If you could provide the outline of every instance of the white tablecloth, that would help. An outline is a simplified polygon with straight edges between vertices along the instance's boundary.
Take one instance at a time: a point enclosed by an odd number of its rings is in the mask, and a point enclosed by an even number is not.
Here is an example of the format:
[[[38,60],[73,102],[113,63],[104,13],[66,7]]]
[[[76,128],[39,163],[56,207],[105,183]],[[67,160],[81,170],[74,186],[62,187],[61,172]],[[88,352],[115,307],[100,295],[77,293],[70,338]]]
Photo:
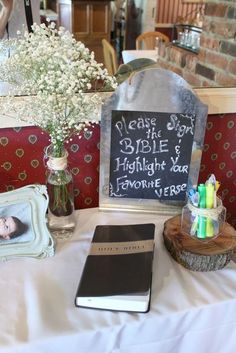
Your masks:
[[[122,57],[124,64],[125,64],[135,59],[142,58],[147,58],[157,61],[157,51],[155,50],[123,50],[122,53]]]
[[[151,214],[103,212],[97,209],[77,210],[78,222],[75,234],[70,240],[58,242],[55,257],[40,260],[36,259],[19,259],[1,263],[0,290],[0,353],[157,353],[236,353],[236,265],[232,262],[220,271],[204,273],[188,271],[172,259],[164,247],[162,240],[163,223],[167,217]],[[74,298],[95,226],[99,224],[115,224],[144,223],[153,221],[156,225],[156,242],[151,307],[150,312],[145,314],[112,312],[74,307]]]

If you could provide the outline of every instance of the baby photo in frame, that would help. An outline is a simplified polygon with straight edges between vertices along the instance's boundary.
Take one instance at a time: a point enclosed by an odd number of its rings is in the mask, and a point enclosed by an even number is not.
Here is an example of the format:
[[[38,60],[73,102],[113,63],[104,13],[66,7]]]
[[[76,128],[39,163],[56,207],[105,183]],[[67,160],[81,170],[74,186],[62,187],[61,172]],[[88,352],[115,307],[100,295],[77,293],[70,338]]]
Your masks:
[[[46,223],[46,214],[48,203],[48,197],[46,187],[43,185],[29,185],[18,189],[0,194],[0,260],[6,260],[18,257],[29,257],[42,258],[54,255],[54,243]]]
[[[32,222],[30,218],[30,203],[24,202],[20,202],[18,203],[9,205],[5,207],[3,206],[0,207],[0,247],[2,244],[17,243],[31,241],[34,237],[32,229]]]

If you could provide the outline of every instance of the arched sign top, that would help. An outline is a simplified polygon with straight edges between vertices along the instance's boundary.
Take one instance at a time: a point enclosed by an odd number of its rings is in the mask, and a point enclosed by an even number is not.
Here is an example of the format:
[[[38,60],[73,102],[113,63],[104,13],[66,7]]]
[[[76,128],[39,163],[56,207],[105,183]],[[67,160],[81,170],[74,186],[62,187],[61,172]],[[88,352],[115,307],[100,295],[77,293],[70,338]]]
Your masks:
[[[138,73],[120,85],[116,91],[105,103],[102,109],[101,132],[100,204],[98,205],[103,209],[110,208],[115,209],[151,211],[162,213],[179,213],[179,206],[184,203],[188,189],[197,183],[207,115],[207,106],[201,102],[188,84],[179,76],[170,71],[159,69],[148,69]]]

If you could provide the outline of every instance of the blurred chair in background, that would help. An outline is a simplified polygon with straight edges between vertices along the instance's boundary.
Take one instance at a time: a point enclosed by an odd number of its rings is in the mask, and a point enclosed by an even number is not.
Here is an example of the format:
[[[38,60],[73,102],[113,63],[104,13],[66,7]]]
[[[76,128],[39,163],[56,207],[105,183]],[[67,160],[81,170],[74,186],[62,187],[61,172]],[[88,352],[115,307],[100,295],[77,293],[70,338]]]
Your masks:
[[[170,40],[169,39],[166,35],[160,32],[156,31],[151,31],[149,32],[145,32],[139,35],[136,39],[136,49],[138,50],[140,49],[151,50],[155,49],[156,45],[156,38],[158,38],[164,42],[168,44]]]
[[[105,39],[102,39],[103,52],[104,60],[105,67],[107,68],[108,72],[110,75],[114,75],[117,72],[118,66],[116,52],[112,45]]]

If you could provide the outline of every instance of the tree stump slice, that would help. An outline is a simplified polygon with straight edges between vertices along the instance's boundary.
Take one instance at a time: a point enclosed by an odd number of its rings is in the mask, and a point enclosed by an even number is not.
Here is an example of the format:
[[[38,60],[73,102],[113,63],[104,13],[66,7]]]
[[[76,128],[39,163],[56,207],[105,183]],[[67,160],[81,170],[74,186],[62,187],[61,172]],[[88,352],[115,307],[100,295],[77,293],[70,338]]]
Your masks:
[[[195,271],[213,271],[221,269],[226,266],[233,257],[236,252],[236,232],[234,228],[226,222],[224,225],[219,236],[214,239],[210,239],[209,241],[202,241],[194,238],[182,232],[181,231],[181,215],[178,215],[167,220],[164,225],[163,237],[165,246],[173,258],[180,264],[186,268]]]

